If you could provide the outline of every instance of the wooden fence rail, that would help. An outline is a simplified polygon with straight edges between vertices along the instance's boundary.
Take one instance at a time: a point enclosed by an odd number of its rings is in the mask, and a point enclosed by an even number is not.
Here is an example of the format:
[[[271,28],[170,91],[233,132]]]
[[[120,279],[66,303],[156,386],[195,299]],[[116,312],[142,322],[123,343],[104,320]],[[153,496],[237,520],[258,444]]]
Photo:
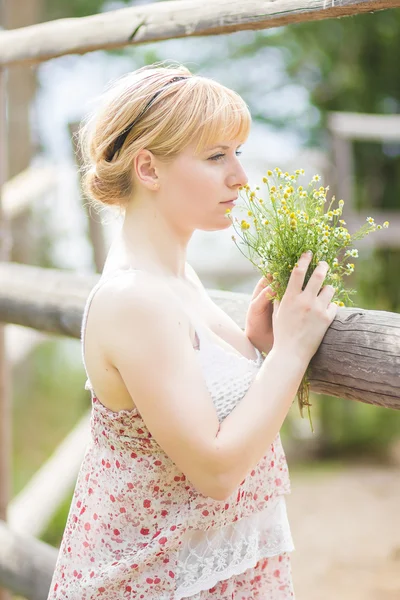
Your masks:
[[[311,361],[311,389],[316,392],[395,409],[400,409],[400,315],[383,311],[374,311],[355,308],[344,308],[339,310],[336,318],[328,330],[318,351]],[[99,275],[79,275],[69,272],[10,263],[0,263],[0,321],[31,327],[37,330],[79,338],[84,304],[90,290],[98,279]],[[246,309],[250,298],[247,294],[208,290],[211,297],[239,326],[244,327]]]
[[[308,21],[313,21],[399,7],[400,0],[278,0],[254,0],[248,3],[241,0],[220,0],[216,2],[205,2],[201,0],[175,0],[121,9],[83,18],[58,20],[0,33],[0,65],[10,65],[40,62],[63,55],[77,53],[81,54],[100,49],[109,49],[130,45],[148,43],[166,39],[224,34],[246,30],[259,30]]]

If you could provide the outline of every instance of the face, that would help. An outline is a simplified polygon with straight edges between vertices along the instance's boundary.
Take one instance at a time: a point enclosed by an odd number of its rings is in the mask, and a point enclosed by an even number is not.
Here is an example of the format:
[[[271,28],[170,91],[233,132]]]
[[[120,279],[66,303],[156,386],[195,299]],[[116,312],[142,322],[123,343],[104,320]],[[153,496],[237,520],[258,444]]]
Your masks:
[[[219,145],[205,150],[196,156],[195,151],[195,143],[189,146],[170,163],[164,164],[156,161],[155,171],[160,187],[155,201],[167,219],[173,219],[176,224],[185,231],[191,232],[197,229],[208,231],[225,229],[231,226],[231,222],[226,216],[226,208],[233,208],[233,204],[223,204],[223,202],[237,199],[239,192],[239,188],[247,183],[248,178],[239,160],[241,143],[239,140],[221,141]]]

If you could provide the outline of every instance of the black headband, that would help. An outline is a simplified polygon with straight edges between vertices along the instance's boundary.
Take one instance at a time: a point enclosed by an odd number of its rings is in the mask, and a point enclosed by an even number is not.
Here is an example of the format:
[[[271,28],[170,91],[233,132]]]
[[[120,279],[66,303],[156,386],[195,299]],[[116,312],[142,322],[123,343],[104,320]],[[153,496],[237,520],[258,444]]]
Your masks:
[[[181,77],[175,77],[165,85],[158,91],[153,96],[133,122],[121,132],[111,145],[106,161],[111,162],[115,155],[121,148],[125,141],[129,133],[136,124],[154,101],[161,92],[172,83],[181,80],[189,78],[185,77],[179,76]]]

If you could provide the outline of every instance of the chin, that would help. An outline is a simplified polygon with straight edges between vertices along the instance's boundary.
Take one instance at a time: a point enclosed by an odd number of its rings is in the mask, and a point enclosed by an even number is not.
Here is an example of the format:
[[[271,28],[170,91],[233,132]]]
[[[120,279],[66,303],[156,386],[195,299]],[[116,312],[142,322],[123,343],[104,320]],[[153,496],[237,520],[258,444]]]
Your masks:
[[[216,217],[215,213],[214,215],[210,216],[206,219],[199,219],[195,229],[203,231],[216,231],[225,230],[232,227],[232,223],[230,219],[224,214],[220,214]]]
[[[223,225],[218,229],[228,229],[228,228],[232,227],[232,223],[230,219],[226,216],[224,216],[223,219]]]
[[[204,231],[216,231],[223,230],[227,229],[232,226],[232,222],[227,219],[225,220],[226,219],[223,220],[217,224],[212,225],[205,227],[198,228]]]

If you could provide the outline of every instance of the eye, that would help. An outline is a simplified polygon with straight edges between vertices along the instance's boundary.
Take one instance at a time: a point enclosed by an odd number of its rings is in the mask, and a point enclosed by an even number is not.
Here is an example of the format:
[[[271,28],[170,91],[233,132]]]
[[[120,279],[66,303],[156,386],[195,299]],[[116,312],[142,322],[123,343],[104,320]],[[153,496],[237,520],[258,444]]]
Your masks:
[[[209,160],[212,160],[217,161],[226,156],[226,155],[222,153],[220,154],[213,156],[215,157],[210,157]],[[239,156],[243,153],[240,151],[236,151],[236,156]]]

